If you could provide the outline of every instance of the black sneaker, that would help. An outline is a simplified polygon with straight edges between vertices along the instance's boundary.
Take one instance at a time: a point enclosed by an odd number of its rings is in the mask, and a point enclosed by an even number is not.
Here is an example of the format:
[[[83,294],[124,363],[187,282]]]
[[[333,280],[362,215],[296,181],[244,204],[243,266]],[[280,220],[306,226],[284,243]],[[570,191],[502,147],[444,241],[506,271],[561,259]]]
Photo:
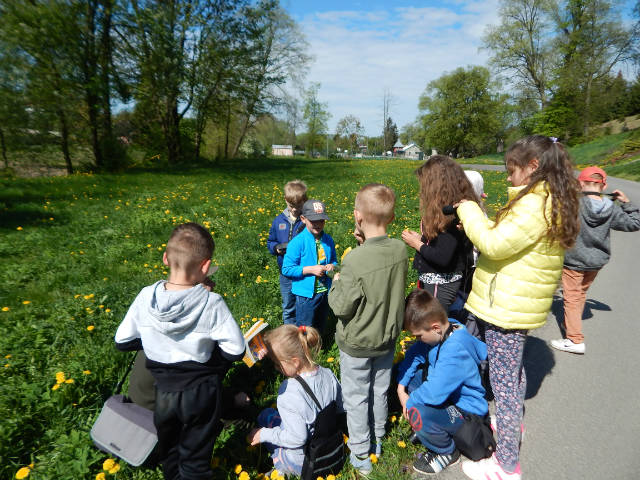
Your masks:
[[[452,454],[438,454],[429,450],[419,455],[413,465],[413,469],[417,472],[424,474],[435,474],[440,472],[449,466],[458,462],[460,457],[460,452],[456,448]]]

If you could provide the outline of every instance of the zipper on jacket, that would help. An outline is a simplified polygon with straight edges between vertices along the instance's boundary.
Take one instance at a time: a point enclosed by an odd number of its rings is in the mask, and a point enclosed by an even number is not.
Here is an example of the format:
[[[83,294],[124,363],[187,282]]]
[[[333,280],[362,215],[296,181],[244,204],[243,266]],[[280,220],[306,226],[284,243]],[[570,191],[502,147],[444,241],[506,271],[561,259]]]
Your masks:
[[[496,286],[497,276],[497,272],[493,277],[490,283],[489,290],[489,306],[491,307],[493,306],[495,290]]]

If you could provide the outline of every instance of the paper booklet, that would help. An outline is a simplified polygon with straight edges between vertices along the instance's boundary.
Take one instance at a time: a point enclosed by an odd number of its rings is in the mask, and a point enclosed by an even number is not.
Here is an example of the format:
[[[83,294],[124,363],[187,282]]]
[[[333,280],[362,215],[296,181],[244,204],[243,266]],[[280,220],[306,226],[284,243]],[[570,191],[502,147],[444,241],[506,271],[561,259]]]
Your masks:
[[[260,359],[266,355],[267,349],[264,343],[261,332],[270,325],[262,320],[257,320],[252,326],[244,335],[246,345],[245,354],[243,358],[244,363],[251,367]]]

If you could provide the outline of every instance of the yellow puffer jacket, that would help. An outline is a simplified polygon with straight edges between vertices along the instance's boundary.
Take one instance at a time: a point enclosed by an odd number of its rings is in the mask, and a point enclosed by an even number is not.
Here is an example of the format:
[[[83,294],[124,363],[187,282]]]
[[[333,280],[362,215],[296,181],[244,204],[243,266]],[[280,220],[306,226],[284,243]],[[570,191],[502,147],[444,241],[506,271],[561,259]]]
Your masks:
[[[547,218],[551,218],[551,196],[546,194],[542,181],[527,194],[516,202],[506,216],[493,228],[494,222],[488,219],[475,202],[464,202],[458,207],[457,212],[467,236],[478,249],[480,253],[470,293],[465,308],[481,319],[505,329],[534,329],[544,325],[562,271],[564,250],[557,242],[549,243],[546,234],[548,226],[542,213],[544,207]],[[523,187],[510,187],[508,192],[510,201]]]

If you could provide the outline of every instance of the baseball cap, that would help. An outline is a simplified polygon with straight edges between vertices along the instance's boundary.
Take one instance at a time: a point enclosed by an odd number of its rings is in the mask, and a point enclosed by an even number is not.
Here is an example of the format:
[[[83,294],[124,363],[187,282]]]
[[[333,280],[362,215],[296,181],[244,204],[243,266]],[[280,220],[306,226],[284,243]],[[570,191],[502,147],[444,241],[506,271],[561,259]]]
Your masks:
[[[607,176],[604,170],[598,167],[592,166],[587,167],[580,172],[578,179],[580,181],[592,182],[597,183],[606,183]],[[602,176],[602,179],[598,178],[592,178],[592,177],[595,174]]]
[[[315,199],[309,199],[303,205],[301,214],[303,216],[311,221],[324,220],[329,220],[326,210],[325,204],[319,200]]]

